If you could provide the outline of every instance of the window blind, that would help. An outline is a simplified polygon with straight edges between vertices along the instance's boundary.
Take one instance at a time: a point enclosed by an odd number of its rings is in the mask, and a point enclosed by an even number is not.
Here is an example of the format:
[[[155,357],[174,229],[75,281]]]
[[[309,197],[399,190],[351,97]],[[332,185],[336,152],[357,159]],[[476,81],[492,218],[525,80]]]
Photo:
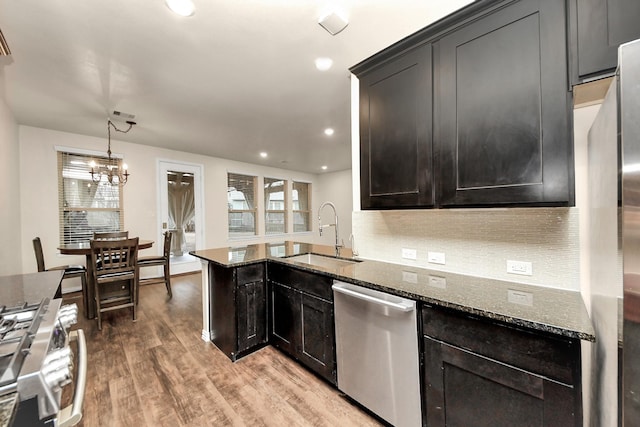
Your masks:
[[[59,232],[61,244],[67,244],[87,242],[92,238],[94,232],[103,232],[122,231],[124,223],[124,213],[122,199],[122,188],[118,186],[112,186],[107,181],[96,183],[92,180],[89,163],[93,160],[97,163],[104,163],[107,158],[67,152],[58,151]],[[120,167],[122,159],[117,159]]]

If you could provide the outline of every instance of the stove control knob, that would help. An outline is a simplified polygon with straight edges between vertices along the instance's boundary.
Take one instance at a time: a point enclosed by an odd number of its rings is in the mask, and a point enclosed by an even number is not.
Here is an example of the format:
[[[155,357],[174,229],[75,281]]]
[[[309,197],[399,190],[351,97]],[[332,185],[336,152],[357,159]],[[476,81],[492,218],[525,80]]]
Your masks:
[[[51,388],[58,387],[62,387],[67,384],[71,381],[71,372],[68,366],[57,370],[43,374],[45,383]]]
[[[66,330],[73,324],[77,323],[78,313],[78,308],[75,303],[67,305],[61,307],[58,312],[58,320],[62,325]]]
[[[70,349],[67,347],[52,352],[47,355],[43,363],[43,366],[41,371],[45,382],[49,387],[62,387],[71,381],[71,369],[73,365],[72,359],[73,355]]]

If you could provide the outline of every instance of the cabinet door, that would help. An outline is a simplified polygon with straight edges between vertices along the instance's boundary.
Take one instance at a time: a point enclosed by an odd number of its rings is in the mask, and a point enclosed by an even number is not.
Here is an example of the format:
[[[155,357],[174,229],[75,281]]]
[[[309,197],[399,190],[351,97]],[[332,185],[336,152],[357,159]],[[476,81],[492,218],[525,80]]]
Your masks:
[[[575,11],[574,16],[577,41],[577,69],[578,77],[582,79],[608,72],[613,72],[617,66],[617,49],[620,44],[640,38],[640,1],[636,0],[572,0],[571,4]]]
[[[465,427],[472,425],[478,427],[511,426],[528,427],[540,426],[577,427],[581,424],[573,415],[573,388],[558,382],[551,381],[546,378],[438,341],[425,336],[424,342],[425,356],[425,387],[424,406],[426,410],[426,421],[429,426]]]
[[[271,314],[271,320],[270,343],[293,356],[296,352],[296,344],[299,340],[296,338],[299,334],[299,319],[300,315],[299,304],[299,294],[289,287],[283,285],[276,282],[271,282]]]
[[[266,293],[264,280],[259,279],[255,281],[239,284],[237,288],[237,310],[238,352],[241,352],[266,342]]]
[[[431,117],[432,86],[431,81],[431,45],[423,45],[384,64],[360,77],[360,158],[361,180],[361,205],[362,209],[432,206],[434,202],[432,168]]]
[[[335,338],[333,308],[333,304],[329,302],[301,292],[301,303],[300,307],[301,321],[301,341],[298,356],[299,360],[332,383],[336,385]]]
[[[569,98],[566,62],[566,17],[565,2],[554,0],[529,0],[512,2],[440,39],[434,46],[434,131],[435,155],[438,160],[440,204],[444,206],[543,205],[573,205],[573,163],[571,134],[569,126]]]

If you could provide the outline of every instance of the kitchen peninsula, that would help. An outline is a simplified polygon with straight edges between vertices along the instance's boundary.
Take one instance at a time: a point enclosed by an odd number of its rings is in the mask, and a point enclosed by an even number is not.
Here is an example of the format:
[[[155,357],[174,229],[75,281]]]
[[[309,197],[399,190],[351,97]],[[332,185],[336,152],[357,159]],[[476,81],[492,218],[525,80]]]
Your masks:
[[[417,301],[420,308],[417,333],[420,345],[422,388],[423,424],[444,425],[444,420],[456,413],[464,417],[475,417],[477,407],[490,414],[494,422],[513,422],[524,417],[540,419],[540,425],[582,425],[581,368],[580,340],[595,341],[593,328],[579,292],[490,279],[368,260],[355,259],[347,248],[335,259],[335,247],[287,241],[283,243],[265,243],[239,247],[201,250],[190,253],[203,261],[203,340],[212,341],[234,361],[265,345],[274,345],[334,385],[336,380],[332,282],[338,280],[385,292]],[[479,390],[487,401],[470,405],[471,399],[449,399]],[[297,256],[310,253],[324,256],[306,259]],[[315,312],[314,318],[300,319],[304,312]],[[304,309],[305,299],[313,302],[313,309]],[[494,405],[494,411],[486,411],[486,405]],[[517,410],[506,410],[508,405]]]

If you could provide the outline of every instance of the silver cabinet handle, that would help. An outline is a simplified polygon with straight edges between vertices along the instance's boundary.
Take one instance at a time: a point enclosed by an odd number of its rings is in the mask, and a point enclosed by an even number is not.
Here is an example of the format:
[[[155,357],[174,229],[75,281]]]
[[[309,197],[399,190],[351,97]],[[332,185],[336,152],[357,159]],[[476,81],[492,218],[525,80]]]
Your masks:
[[[415,310],[415,302],[408,300],[406,302],[396,303],[380,299],[373,296],[361,293],[350,289],[339,284],[332,285],[332,289],[336,292],[351,296],[355,298],[363,300],[380,305],[404,312],[409,312]]]

